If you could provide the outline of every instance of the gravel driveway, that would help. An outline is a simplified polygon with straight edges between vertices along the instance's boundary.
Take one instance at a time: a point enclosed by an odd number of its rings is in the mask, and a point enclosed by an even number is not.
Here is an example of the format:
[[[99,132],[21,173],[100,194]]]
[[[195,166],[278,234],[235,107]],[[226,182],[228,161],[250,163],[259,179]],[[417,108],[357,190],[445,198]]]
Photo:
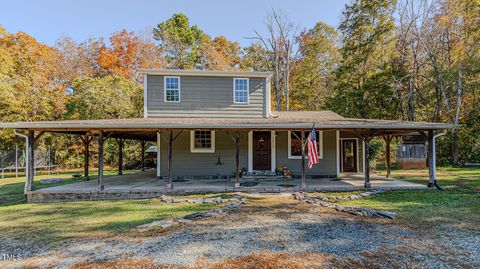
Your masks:
[[[395,221],[380,219],[366,219],[336,212],[332,210],[295,201],[288,196],[273,198],[283,202],[251,202],[240,210],[224,215],[193,222],[156,236],[132,238],[118,237],[99,240],[87,240],[72,242],[57,249],[41,253],[36,257],[21,261],[16,264],[9,264],[14,268],[24,265],[30,265],[46,267],[67,268],[71,265],[79,262],[115,259],[124,257],[153,259],[156,263],[193,267],[199,258],[207,259],[213,262],[229,258],[234,258],[260,252],[285,252],[290,254],[311,253],[322,253],[341,261],[363,262],[369,261],[384,267],[420,267],[441,268],[473,266],[480,267],[480,233],[471,231],[455,229],[446,233],[428,234],[396,225]]]

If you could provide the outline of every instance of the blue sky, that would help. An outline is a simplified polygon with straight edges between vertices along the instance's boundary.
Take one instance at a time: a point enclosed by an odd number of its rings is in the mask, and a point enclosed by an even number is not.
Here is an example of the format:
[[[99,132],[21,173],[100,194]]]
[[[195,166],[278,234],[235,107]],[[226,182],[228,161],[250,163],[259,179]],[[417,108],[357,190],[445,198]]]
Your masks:
[[[341,17],[341,13],[347,0],[246,0],[239,1],[215,0],[159,0],[155,1],[151,0],[85,0],[75,1],[45,0],[39,1],[29,0],[0,0],[0,24],[10,32],[24,31],[36,38],[41,42],[53,45],[60,36],[67,35],[80,42],[90,37],[108,37],[111,33],[124,29],[137,32],[146,32],[160,22],[169,18],[175,13],[184,13],[190,18],[190,22],[197,25],[211,36],[224,35],[230,40],[237,41],[242,45],[247,45],[252,41],[244,38],[254,36],[253,29],[264,32],[264,18],[272,8],[283,10],[300,28],[311,28],[317,21],[322,21],[331,25],[337,27]]]

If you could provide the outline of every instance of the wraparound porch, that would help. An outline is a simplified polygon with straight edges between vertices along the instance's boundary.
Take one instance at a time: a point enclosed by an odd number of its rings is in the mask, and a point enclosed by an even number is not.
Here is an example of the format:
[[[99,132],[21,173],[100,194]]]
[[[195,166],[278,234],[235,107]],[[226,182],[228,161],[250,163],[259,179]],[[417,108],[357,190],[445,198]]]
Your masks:
[[[369,156],[370,141],[375,137],[382,137],[388,146],[394,136],[415,132],[420,133],[428,143],[429,176],[428,187],[435,185],[435,139],[439,131],[456,127],[446,124],[436,123],[359,119],[348,119],[328,111],[312,111],[308,112],[279,112],[267,118],[161,118],[43,122],[25,122],[0,124],[0,128],[11,128],[28,131],[27,135],[16,133],[26,139],[28,166],[25,193],[36,193],[33,184],[34,166],[33,162],[35,143],[45,132],[78,135],[85,147],[85,178],[88,178],[89,143],[95,141],[98,146],[98,176],[96,182],[86,182],[87,189],[94,188],[97,194],[109,192],[111,187],[103,176],[104,139],[116,139],[118,143],[118,174],[122,175],[123,159],[123,146],[125,139],[138,140],[142,146],[142,171],[144,167],[145,141],[156,142],[159,152],[156,164],[156,181],[165,185],[145,186],[163,188],[162,192],[167,193],[185,190],[187,186],[175,183],[176,176],[202,175],[236,177],[235,182],[224,182],[219,186],[212,184],[204,188],[208,191],[223,191],[217,188],[240,190],[247,187],[241,185],[240,173],[252,173],[256,170],[274,172],[277,167],[282,167],[285,163],[294,176],[300,176],[302,180],[300,184],[295,183],[291,190],[297,187],[306,191],[315,190],[312,175],[340,178],[340,172],[362,172],[360,179],[354,184],[346,184],[352,188],[376,188],[370,181]],[[312,170],[306,170],[306,139],[313,126],[318,132],[319,164],[313,166]],[[279,186],[265,186],[266,189],[282,191]],[[262,182],[250,187],[252,191],[266,183]],[[321,187],[329,182],[318,181]],[[386,147],[386,155],[390,157],[389,147]],[[210,136],[203,136],[200,132],[207,132]],[[391,166],[387,156],[387,167]],[[134,194],[124,198],[135,198]],[[206,181],[197,181],[204,185]],[[203,152],[193,152],[199,149]]]

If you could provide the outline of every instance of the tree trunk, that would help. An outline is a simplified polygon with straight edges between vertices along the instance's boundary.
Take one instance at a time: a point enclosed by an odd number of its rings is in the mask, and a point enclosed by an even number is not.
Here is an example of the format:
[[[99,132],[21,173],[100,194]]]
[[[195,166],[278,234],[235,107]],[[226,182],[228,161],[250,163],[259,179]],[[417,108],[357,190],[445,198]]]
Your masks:
[[[458,137],[457,130],[456,129],[452,129],[451,132],[452,136],[451,137],[451,144],[452,158],[452,162],[454,166],[457,166],[459,163],[459,156],[458,141]]]

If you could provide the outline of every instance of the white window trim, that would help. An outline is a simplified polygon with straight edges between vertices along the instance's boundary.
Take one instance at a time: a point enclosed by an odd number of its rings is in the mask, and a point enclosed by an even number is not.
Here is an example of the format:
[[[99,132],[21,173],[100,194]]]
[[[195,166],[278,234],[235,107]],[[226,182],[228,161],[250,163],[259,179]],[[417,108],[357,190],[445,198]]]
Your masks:
[[[319,146],[318,153],[318,157],[319,159],[323,159],[323,131],[319,130],[317,130],[319,133],[318,138]],[[291,131],[288,131],[288,159],[300,159],[303,157],[301,156],[292,156],[291,147]],[[309,137],[305,137],[306,140]],[[308,154],[307,151],[306,154]]]
[[[234,78],[233,81],[233,103],[236,104],[249,104],[249,90],[250,92],[249,83],[249,78]],[[247,101],[245,102],[236,102],[235,99],[236,99],[235,92],[235,84],[236,80],[246,80],[247,82]]]
[[[210,131],[211,133],[211,148],[195,148],[195,131],[194,131],[190,131],[190,149],[192,153],[214,153],[215,151],[215,131]],[[196,131],[200,131],[201,130],[196,130]]]
[[[165,76],[164,79],[164,102],[173,103],[179,103],[181,100],[181,81],[180,77],[176,76]],[[178,80],[178,86],[179,100],[177,101],[167,101],[166,95],[167,97],[166,90],[167,92],[166,82],[167,78],[177,78]]]

